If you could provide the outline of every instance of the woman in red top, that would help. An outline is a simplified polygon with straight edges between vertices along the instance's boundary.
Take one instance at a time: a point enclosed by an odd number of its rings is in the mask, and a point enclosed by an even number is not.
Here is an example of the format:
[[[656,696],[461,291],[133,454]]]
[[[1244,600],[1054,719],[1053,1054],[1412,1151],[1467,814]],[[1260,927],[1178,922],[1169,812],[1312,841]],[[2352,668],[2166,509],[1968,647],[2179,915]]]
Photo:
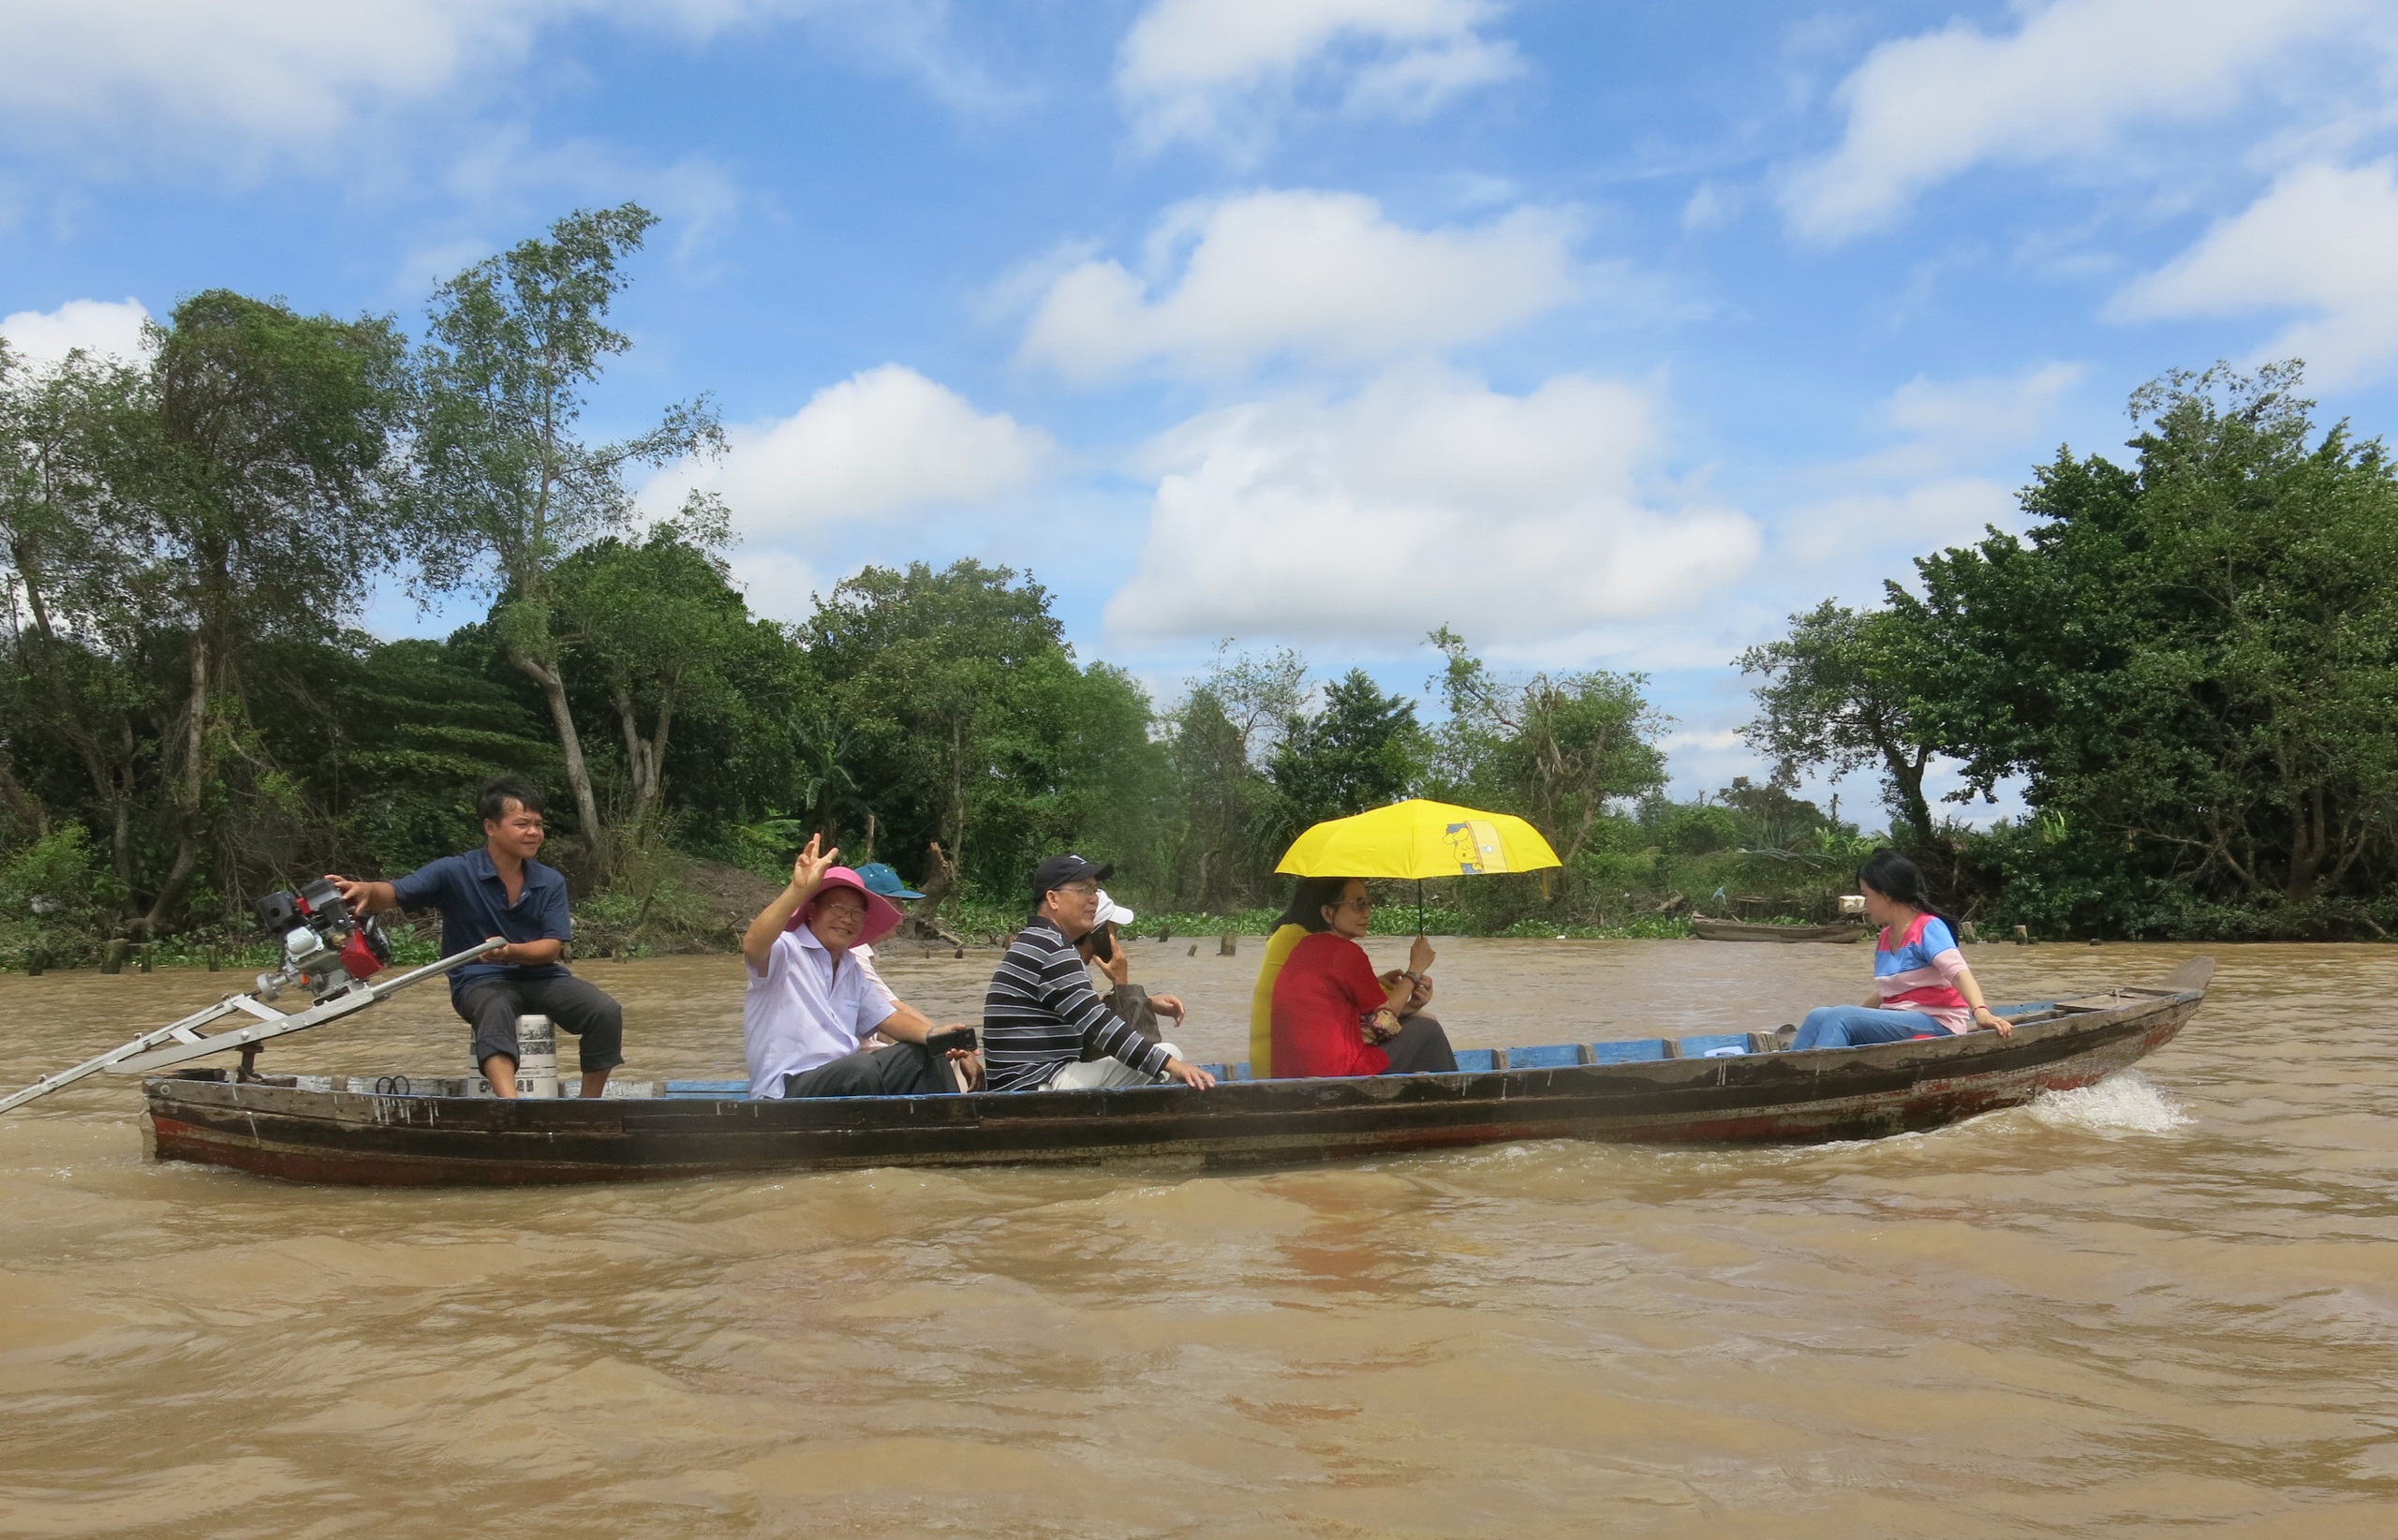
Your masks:
[[[1367,933],[1373,905],[1363,880],[1312,877],[1301,880],[1282,920],[1311,932],[1293,948],[1272,989],[1272,1062],[1277,1079],[1455,1071],[1455,1059],[1442,1026],[1423,1010],[1433,991],[1425,975],[1435,957],[1428,940],[1418,936],[1413,945],[1410,969],[1376,976],[1358,939]]]

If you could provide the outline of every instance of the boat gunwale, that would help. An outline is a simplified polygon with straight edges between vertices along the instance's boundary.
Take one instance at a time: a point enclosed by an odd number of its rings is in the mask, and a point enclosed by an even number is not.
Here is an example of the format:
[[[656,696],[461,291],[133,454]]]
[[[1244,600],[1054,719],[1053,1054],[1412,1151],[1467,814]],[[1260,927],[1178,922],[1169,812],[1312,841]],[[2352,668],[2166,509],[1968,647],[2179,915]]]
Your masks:
[[[240,1111],[363,1130],[448,1123],[459,1131],[524,1134],[603,1132],[636,1119],[656,1133],[666,1123],[684,1129],[736,1114],[761,1120],[761,1133],[839,1134],[996,1124],[1020,1129],[1046,1121],[1063,1129],[1126,1117],[1152,1118],[1177,1113],[1210,1119],[1359,1110],[1406,1103],[1524,1101],[1533,1097],[1578,1099],[1602,1090],[1670,1092],[1750,1082],[1761,1093],[1786,1088],[1793,1069],[1818,1083],[1838,1074],[1873,1079],[1904,1075],[1896,1091],[1923,1082],[1921,1071],[1945,1059],[1957,1066],[1942,1082],[2016,1073],[2074,1055],[2080,1039],[2204,1000],[2205,990],[2163,991],[2121,985],[2112,1007],[2064,1003],[2017,1021],[2010,1036],[1987,1030],[1836,1049],[1781,1049],[1727,1056],[1389,1075],[1226,1081],[1205,1092],[1183,1085],[893,1097],[792,1099],[689,1096],[523,1099],[333,1090],[166,1076],[142,1082],[151,1115],[182,1105],[226,1114]],[[2034,1053],[2027,1063],[1992,1063],[2054,1046],[2062,1053]]]

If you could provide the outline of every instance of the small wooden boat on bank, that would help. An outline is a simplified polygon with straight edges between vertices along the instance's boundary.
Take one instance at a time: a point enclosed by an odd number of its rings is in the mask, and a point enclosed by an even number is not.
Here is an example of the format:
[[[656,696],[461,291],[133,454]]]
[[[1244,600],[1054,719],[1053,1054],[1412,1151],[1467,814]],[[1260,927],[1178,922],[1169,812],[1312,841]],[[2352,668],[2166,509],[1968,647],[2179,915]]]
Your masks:
[[[291,1076],[244,1083],[233,1071],[190,1071],[144,1082],[154,1155],[299,1181],[375,1186],[511,1185],[667,1178],[739,1172],[1003,1163],[1114,1163],[1183,1169],[1297,1163],[1547,1137],[1641,1143],[1796,1143],[1866,1138],[1922,1130],[2096,1081],[2169,1043],[2201,1005],[2214,964],[2200,957],[2154,985],[2006,1009],[2016,1029],[1829,1051],[1787,1052],[1788,1031],[1460,1052],[1459,1073],[1349,1079],[1255,1080],[1235,1077],[1206,1092],[1177,1086],[1070,1091],[798,1101],[746,1100],[739,1083],[654,1082],[598,1100],[500,1100],[466,1094],[467,1081]]]
[[[1806,925],[1768,924],[1695,917],[1691,922],[1693,934],[1700,940],[1724,941],[1852,943],[1872,934],[1872,925],[1844,924]]]

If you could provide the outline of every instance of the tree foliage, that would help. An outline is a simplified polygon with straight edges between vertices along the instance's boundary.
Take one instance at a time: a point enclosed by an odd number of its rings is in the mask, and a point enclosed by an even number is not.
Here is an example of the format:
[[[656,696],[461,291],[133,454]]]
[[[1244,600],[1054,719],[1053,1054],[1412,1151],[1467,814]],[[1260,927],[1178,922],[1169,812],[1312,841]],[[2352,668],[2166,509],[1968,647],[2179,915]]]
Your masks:
[[[1447,709],[1447,718],[1436,735],[1430,788],[1443,798],[1520,814],[1540,828],[1570,867],[1613,803],[1651,793],[1665,783],[1664,758],[1654,740],[1664,724],[1644,695],[1645,676],[1596,671],[1503,678],[1470,651],[1464,639],[1443,627],[1428,638],[1444,657],[1443,672],[1431,682]]]
[[[588,388],[631,340],[607,324],[608,307],[630,279],[622,269],[658,218],[636,203],[576,213],[558,220],[549,232],[473,265],[439,287],[431,312],[432,341],[424,350],[414,444],[424,505],[439,512],[446,539],[429,549],[424,582],[442,587],[482,573],[481,557],[506,600],[493,625],[504,656],[539,689],[557,737],[583,837],[604,867],[609,857],[608,830],[587,764],[584,732],[571,707],[562,659],[572,643],[570,623],[561,624],[555,574],[560,561],[590,541],[623,531],[633,508],[626,471],[720,447],[721,432],[706,398],[667,408],[654,427],[623,441],[592,445],[578,436]],[[654,797],[636,796],[634,817],[654,809]]]
[[[1777,762],[1779,779],[1791,784],[1799,766],[1819,767],[1842,777],[1870,765],[1881,772],[1893,826],[1914,849],[1928,849],[1934,840],[1933,820],[1923,788],[1926,768],[1944,738],[1926,691],[1937,691],[1924,677],[1925,639],[1910,609],[1855,611],[1827,600],[1813,611],[1793,616],[1786,637],[1746,650],[1739,660],[1742,671],[1765,676],[1755,692],[1762,713],[1742,731],[1747,742]]]
[[[1752,737],[1795,761],[1845,768],[1877,755],[1895,784],[1932,749],[1961,762],[1969,792],[2018,777],[2033,815],[1958,855],[2006,889],[2002,908],[2050,929],[2317,934],[2376,923],[2367,911],[2398,877],[2398,483],[2383,446],[2339,424],[2317,431],[2294,363],[2243,375],[2228,367],[2169,374],[2133,394],[2132,463],[2061,451],[2021,496],[2033,526],[1919,560],[1917,593],[1891,585],[1886,609],[1856,617],[1828,606],[1796,619],[1789,638],[1750,655],[1769,676]]]

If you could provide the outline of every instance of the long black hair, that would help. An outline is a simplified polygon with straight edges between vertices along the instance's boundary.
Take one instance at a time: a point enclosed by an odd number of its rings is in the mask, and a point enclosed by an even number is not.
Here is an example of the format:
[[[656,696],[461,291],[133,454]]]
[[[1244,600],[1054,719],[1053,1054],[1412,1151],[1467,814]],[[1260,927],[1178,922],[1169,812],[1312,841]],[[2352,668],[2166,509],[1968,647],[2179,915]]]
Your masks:
[[[1890,848],[1877,848],[1856,873],[1858,882],[1897,902],[1904,904],[1941,921],[1955,935],[1958,924],[1934,905],[1930,896],[1927,879],[1917,864]]]
[[[1278,921],[1278,925],[1296,925],[1311,933],[1321,933],[1331,928],[1322,911],[1326,907],[1337,905],[1343,900],[1346,885],[1352,879],[1344,877],[1307,877],[1297,880],[1290,902]]]

